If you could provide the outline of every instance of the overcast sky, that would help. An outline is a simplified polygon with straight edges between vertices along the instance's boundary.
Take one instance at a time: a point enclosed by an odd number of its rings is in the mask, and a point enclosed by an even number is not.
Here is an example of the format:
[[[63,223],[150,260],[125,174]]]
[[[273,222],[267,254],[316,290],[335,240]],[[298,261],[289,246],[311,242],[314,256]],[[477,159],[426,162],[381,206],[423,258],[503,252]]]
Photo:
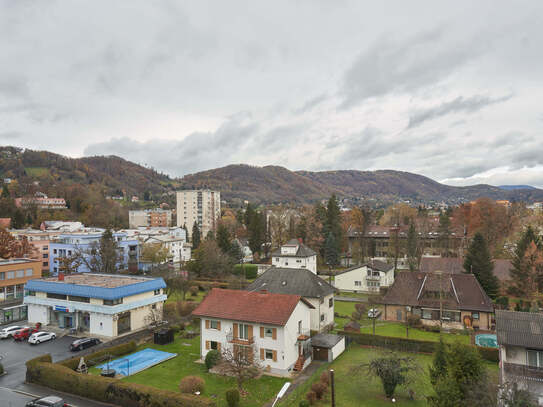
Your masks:
[[[0,0],[0,144],[47,150],[73,156],[115,154],[177,176],[234,163],[281,165],[293,170],[371,169],[395,169],[419,173],[450,184],[463,185],[482,182],[494,184],[528,184],[543,187],[543,1],[316,1],[201,1],[194,2],[135,0],[98,1]]]

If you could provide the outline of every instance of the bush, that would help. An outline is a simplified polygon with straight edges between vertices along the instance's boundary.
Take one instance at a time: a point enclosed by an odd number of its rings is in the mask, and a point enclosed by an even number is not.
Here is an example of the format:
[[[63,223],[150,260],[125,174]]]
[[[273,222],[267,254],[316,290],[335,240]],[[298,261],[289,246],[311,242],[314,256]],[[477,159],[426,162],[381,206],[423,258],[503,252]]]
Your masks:
[[[477,347],[478,351],[482,358],[488,361],[492,362],[499,363],[499,349],[493,348],[481,347]]]
[[[305,400],[302,400],[300,401],[298,406],[301,407],[309,407],[309,401]]]
[[[230,389],[226,391],[226,400],[229,407],[236,407],[239,405],[240,397],[239,391],[236,389]]]
[[[197,295],[199,291],[199,287],[197,286],[191,286],[189,289],[189,291],[190,295],[195,296]]]
[[[423,325],[422,324],[420,316],[416,315],[410,314],[407,319],[407,323],[409,327],[415,328],[419,328]]]
[[[312,384],[311,389],[316,395],[317,399],[321,400],[323,396],[327,389],[326,385],[320,382],[317,382]]]
[[[501,296],[497,298],[495,302],[501,309],[507,310],[509,307],[509,298],[505,296]]]
[[[244,274],[247,279],[256,279],[258,275],[258,266],[253,264],[244,264],[243,267],[239,264],[236,264],[233,269],[233,274],[238,275],[242,275]]]
[[[132,341],[127,343],[105,348],[91,354],[85,356],[85,361],[88,367],[91,367],[106,361],[108,355],[115,357],[122,356],[131,353],[135,352],[137,348],[136,342]],[[67,367],[75,371],[79,365],[80,360],[80,356],[78,356],[73,358],[67,359],[58,363],[59,364]]]
[[[179,385],[180,391],[183,393],[193,394],[196,392],[203,392],[205,383],[201,377],[195,376],[185,376],[181,381]]]
[[[218,350],[210,350],[206,355],[205,360],[205,364],[208,370],[212,368],[218,363],[221,358],[221,355]]]
[[[357,321],[361,319],[362,318],[362,314],[356,310],[352,312],[351,317],[353,320]]]
[[[309,404],[311,405],[315,404],[315,403],[317,399],[316,393],[314,391],[310,391],[306,394],[306,398]]]
[[[176,303],[176,307],[178,314],[182,317],[184,317],[190,315],[194,309],[199,305],[194,302],[190,301],[179,301]]]
[[[330,382],[330,375],[328,371],[323,371],[320,377],[320,382],[327,386],[329,386]]]
[[[1,376],[4,372],[4,369],[2,364],[0,362],[0,374]]]

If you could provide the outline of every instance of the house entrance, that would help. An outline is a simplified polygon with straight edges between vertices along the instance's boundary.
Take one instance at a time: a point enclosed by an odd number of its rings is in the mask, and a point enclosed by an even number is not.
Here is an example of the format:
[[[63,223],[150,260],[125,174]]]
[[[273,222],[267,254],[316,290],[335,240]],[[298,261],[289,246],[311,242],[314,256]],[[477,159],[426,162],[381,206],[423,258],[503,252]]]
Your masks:
[[[131,330],[130,319],[130,312],[124,312],[126,313],[119,314],[118,317],[117,328],[118,326],[117,333],[119,335],[128,332]]]

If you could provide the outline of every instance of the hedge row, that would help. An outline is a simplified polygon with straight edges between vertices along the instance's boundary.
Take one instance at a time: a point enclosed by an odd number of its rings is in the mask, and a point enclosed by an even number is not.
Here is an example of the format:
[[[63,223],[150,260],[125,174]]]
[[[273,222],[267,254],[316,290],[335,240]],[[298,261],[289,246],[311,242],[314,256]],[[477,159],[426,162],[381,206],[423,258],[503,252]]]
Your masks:
[[[436,346],[436,342],[394,337],[382,336],[362,333],[341,331],[340,333],[350,339],[350,341],[363,345],[369,346],[380,347],[397,351],[420,353],[434,353]],[[491,362],[499,362],[499,356],[498,349],[490,348],[477,347],[482,358]],[[465,345],[469,347],[473,345]]]
[[[125,383],[115,379],[87,374],[77,373],[68,367],[58,364],[48,363],[51,359],[50,354],[27,362],[26,380],[56,390],[85,397],[99,401],[129,407],[212,407],[216,405],[214,401],[204,397],[178,393],[157,389],[153,387],[131,383]]]
[[[235,264],[233,271],[233,274],[237,275],[241,275],[244,273],[246,278],[249,279],[256,279],[258,275],[258,266],[254,264],[244,264],[243,266],[239,264]]]
[[[135,352],[137,350],[137,346],[135,342],[131,341],[132,342],[125,343],[100,350],[91,354],[85,355],[84,357],[87,367],[91,367],[95,365],[99,364],[105,361],[108,355],[112,355],[114,357],[122,356],[131,353]],[[81,356],[78,356],[56,363],[65,366],[75,371],[79,365],[80,360]]]

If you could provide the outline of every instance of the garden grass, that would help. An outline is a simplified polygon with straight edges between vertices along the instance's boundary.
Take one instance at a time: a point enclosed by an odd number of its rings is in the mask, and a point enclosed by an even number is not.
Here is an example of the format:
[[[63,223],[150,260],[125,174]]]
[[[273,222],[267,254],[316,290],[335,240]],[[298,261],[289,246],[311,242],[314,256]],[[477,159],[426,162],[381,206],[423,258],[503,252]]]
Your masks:
[[[25,172],[31,177],[42,177],[50,175],[50,172],[48,168],[44,167],[25,167]]]

